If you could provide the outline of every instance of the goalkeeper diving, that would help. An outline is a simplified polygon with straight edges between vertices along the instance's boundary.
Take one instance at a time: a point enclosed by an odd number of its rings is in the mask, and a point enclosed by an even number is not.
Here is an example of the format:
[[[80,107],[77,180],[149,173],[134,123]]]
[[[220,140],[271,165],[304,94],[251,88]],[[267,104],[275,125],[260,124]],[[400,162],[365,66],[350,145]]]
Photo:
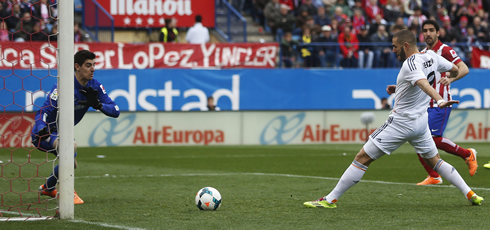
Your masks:
[[[75,71],[74,88],[74,125],[78,124],[90,107],[102,112],[107,116],[117,118],[120,114],[118,106],[115,103],[106,93],[104,88],[94,77],[96,55],[88,50],[81,50],[76,53],[74,57],[74,67]],[[58,138],[57,128],[58,102],[59,95],[57,85],[55,84],[40,110],[36,113],[34,125],[31,134],[33,145],[41,151],[51,153],[57,156]],[[39,190],[42,195],[53,197],[57,196],[56,186],[58,181],[58,164],[53,170],[51,175],[44,184],[40,186]],[[74,204],[82,204],[83,200],[74,191]],[[78,168],[76,159],[77,153],[76,140],[74,146],[74,151],[75,157],[74,164],[74,168]]]

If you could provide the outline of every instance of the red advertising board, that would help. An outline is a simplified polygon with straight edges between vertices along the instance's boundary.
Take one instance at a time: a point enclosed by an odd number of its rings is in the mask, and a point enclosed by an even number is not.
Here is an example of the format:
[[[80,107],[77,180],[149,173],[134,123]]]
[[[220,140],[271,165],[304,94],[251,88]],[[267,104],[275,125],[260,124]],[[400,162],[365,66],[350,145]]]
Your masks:
[[[110,20],[106,13],[113,17],[115,27],[124,28],[161,28],[165,24],[164,19],[169,18],[173,18],[177,19],[177,27],[191,27],[195,22],[195,15],[201,15],[203,19],[202,23],[206,27],[215,27],[215,0],[101,0],[97,1],[103,10],[96,5],[93,0],[85,0],[84,23],[89,27],[97,25],[102,26],[110,26]],[[97,13],[97,20],[94,13]]]
[[[29,147],[33,147],[31,143],[31,131],[34,121],[35,113],[5,113],[0,116],[0,148],[6,148]]]
[[[275,66],[278,49],[278,43],[209,43],[200,45],[196,44],[180,44],[158,43],[132,44],[120,43],[75,43],[75,51],[84,49],[92,51],[96,54],[96,69],[137,69],[160,68],[274,68]],[[10,43],[0,43],[0,54],[3,58],[0,61],[0,69],[10,69],[14,68],[27,69],[52,69],[56,68],[56,43],[51,43],[33,42],[28,46],[19,47]]]

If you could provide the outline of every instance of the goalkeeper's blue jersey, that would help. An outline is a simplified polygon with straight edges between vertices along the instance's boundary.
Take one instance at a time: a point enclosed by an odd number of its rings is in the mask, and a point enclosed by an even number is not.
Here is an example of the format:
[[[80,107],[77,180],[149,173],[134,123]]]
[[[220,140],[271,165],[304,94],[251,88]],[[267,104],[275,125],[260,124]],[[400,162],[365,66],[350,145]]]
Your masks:
[[[35,124],[32,131],[33,134],[37,134],[39,130],[43,129],[46,125],[57,127],[56,119],[57,120],[58,105],[57,104],[59,95],[56,83],[52,89],[49,93],[46,100],[43,105],[41,109],[36,113],[35,120]],[[87,82],[86,88],[91,87],[98,90],[98,99],[102,104],[102,108],[99,110],[106,115],[112,117],[118,117],[120,113],[118,107],[112,99],[107,95],[103,86],[95,78]],[[75,85],[74,92],[74,125],[78,124],[90,107],[88,106],[78,104],[78,101],[83,100],[87,100],[83,94],[78,91],[84,87],[77,81],[76,76],[74,80]]]

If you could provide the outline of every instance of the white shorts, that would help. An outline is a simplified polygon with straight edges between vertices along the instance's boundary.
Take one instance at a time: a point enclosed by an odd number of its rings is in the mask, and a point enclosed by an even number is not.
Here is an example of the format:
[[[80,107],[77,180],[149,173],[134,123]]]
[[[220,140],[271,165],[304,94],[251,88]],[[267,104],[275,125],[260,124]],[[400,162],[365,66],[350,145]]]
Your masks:
[[[374,160],[378,159],[385,154],[389,155],[403,144],[409,142],[414,148],[416,153],[420,154],[424,158],[428,159],[437,155],[438,151],[430,132],[428,124],[428,116],[426,112],[423,115],[417,118],[413,119],[395,114],[391,114],[383,125],[370,135],[367,143],[363,147],[367,154]]]

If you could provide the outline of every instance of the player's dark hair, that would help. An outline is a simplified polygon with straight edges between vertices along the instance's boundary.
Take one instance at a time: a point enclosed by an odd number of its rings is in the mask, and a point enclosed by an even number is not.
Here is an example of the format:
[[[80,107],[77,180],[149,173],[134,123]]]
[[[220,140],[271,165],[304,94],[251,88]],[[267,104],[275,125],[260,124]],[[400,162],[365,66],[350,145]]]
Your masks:
[[[74,63],[80,65],[78,66],[82,66],[85,61],[88,60],[92,60],[96,58],[96,56],[94,53],[87,50],[81,50],[77,52],[74,57]]]
[[[200,15],[196,15],[195,17],[195,21],[198,22],[202,22],[202,16]]]
[[[423,22],[422,27],[422,29],[425,25],[430,24],[428,25],[433,25],[437,33],[440,29],[440,27],[438,23],[434,20],[427,20]]]
[[[400,30],[399,32],[395,33],[393,39],[396,38],[397,38],[397,42],[400,44],[404,44],[406,42],[411,46],[415,46],[417,45],[416,38],[413,32],[409,31],[411,30]]]

